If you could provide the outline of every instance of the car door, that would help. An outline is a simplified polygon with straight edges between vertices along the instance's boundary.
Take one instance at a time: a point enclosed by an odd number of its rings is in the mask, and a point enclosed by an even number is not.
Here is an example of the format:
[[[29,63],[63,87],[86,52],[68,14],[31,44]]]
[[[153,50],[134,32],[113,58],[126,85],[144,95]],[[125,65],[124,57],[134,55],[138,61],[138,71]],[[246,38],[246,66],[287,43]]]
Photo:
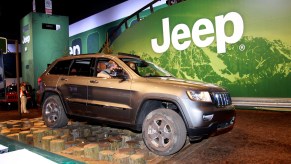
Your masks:
[[[62,93],[63,99],[67,107],[67,110],[69,114],[78,115],[82,116],[86,114],[87,96],[87,87],[91,78],[93,74],[92,63],[94,66],[94,59],[92,58],[82,58],[78,59],[74,59],[71,64],[69,74],[60,77],[57,86],[58,90]]]
[[[125,79],[123,75],[118,77],[108,78],[102,78],[92,77],[88,86],[88,95],[87,114],[91,117],[95,117],[99,119],[103,120],[122,122],[129,122],[130,114],[131,110],[130,103],[130,95],[131,81],[129,78]],[[109,59],[105,58],[98,58],[96,62],[96,66],[97,70],[102,71]],[[123,69],[120,69],[121,74],[125,73]]]

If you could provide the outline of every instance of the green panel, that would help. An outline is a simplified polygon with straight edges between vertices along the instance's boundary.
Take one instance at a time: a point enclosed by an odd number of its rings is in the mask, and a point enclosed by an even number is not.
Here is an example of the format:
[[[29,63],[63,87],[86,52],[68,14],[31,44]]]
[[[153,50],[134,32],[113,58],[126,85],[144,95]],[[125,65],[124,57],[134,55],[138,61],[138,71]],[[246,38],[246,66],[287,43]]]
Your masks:
[[[65,56],[69,54],[69,35],[68,28],[69,24],[68,17],[66,16],[49,15],[42,13],[30,13],[22,19],[21,23],[22,31],[21,29],[23,39],[22,44],[22,70],[23,80],[31,83],[35,88],[37,85],[37,79],[45,70],[50,63],[61,56]],[[60,29],[56,30],[46,29],[43,28],[43,23],[48,24],[60,25]]]
[[[27,15],[21,20],[21,31],[20,29],[21,35],[21,50],[22,76],[22,80],[24,81],[28,81],[33,87],[34,85],[34,78],[33,59],[33,42],[32,19],[32,13],[31,13]]]
[[[291,1],[289,0],[224,0],[215,1],[211,0],[188,0],[163,9],[147,17],[142,21],[136,24],[132,27],[124,31],[113,43],[112,47],[115,52],[122,52],[135,53],[164,67],[178,77],[214,83],[223,86],[229,90],[232,96],[239,97],[291,97],[291,69],[291,23],[290,19],[291,13]],[[206,35],[200,36],[201,41],[213,37],[214,39],[212,43],[204,47],[197,45],[191,35],[197,35],[199,31],[193,29],[194,24],[206,19],[210,21],[214,31]],[[165,52],[157,53],[153,50],[151,40],[157,38],[159,45],[163,45],[164,40],[162,19],[169,18],[169,28],[170,46]],[[236,32],[238,28],[243,28],[243,33],[239,40],[233,43],[226,43],[226,53],[218,53],[218,42],[220,42],[223,34],[230,37]],[[178,40],[179,44],[189,41],[191,42],[189,46],[182,50],[178,50],[173,46],[173,42],[178,38],[173,38],[173,34],[177,35],[183,33],[181,26],[190,30],[190,36],[183,39]],[[219,30],[219,26],[224,22],[217,21],[225,18],[225,16],[233,12],[237,13],[243,19],[243,27],[238,27],[234,25],[232,21],[226,21],[224,24],[224,31]],[[205,29],[207,25],[200,25],[199,30]],[[176,28],[181,29],[176,33],[171,31]]]
[[[99,44],[100,36],[98,32],[93,32],[95,33],[90,34],[87,39],[87,52],[90,53],[95,53],[99,51],[100,47],[99,48],[100,42]]]
[[[99,27],[93,29],[70,37],[70,45],[73,46],[74,46],[74,40],[79,39],[81,39],[82,45],[80,54],[94,53],[98,52],[101,48],[106,39],[107,32],[113,27],[118,25],[120,21],[121,20],[113,22],[112,22]],[[92,34],[96,34],[94,36],[99,38],[95,38],[94,41],[95,43],[90,42],[94,38],[90,38],[92,37]],[[93,49],[93,44],[94,44],[96,43],[95,47]]]

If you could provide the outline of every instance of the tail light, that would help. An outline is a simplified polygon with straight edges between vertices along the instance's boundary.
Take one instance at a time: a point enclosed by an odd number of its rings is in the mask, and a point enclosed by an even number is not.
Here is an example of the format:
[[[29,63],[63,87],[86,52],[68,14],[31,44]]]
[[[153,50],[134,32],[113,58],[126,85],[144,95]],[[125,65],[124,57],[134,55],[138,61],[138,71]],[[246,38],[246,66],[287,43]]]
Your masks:
[[[41,77],[39,77],[38,80],[38,86],[40,86],[42,81]]]
[[[38,80],[38,87],[41,92],[43,91],[43,83],[41,77],[39,77]]]

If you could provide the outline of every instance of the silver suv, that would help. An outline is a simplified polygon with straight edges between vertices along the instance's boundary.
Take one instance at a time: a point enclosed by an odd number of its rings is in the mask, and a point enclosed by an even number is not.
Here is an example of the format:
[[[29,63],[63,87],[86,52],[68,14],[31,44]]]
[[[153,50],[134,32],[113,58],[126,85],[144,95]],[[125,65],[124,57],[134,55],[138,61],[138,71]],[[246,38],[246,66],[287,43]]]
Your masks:
[[[54,128],[58,128],[66,126],[69,118],[81,118],[95,121],[104,124],[124,127],[142,132],[143,139],[147,147],[156,154],[165,156],[173,154],[177,152],[183,147],[188,136],[190,141],[200,140],[212,134],[221,130],[228,131],[233,128],[235,120],[235,109],[231,102],[230,94],[224,89],[218,86],[211,84],[180,79],[176,78],[167,71],[151,62],[146,61],[135,55],[119,54],[115,55],[95,54],[87,54],[85,55],[71,56],[63,57],[54,61],[40,77],[41,102],[43,119],[48,127]],[[113,61],[116,64],[115,69],[111,70],[111,78],[97,77],[99,73],[109,68]]]

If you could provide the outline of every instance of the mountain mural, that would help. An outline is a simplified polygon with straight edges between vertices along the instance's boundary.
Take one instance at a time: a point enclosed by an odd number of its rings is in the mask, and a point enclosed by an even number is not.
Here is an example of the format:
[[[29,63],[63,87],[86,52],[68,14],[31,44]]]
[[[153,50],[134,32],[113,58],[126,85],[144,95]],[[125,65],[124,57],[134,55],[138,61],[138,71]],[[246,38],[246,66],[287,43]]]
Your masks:
[[[226,87],[232,94],[232,96],[239,96],[248,97],[252,96],[259,97],[280,97],[288,97],[291,91],[290,83],[291,81],[291,76],[290,71],[291,65],[290,56],[291,48],[278,40],[272,41],[262,38],[244,37],[236,44],[227,46],[227,54],[216,54],[216,47],[209,47],[208,49],[204,49],[194,46],[183,51],[168,51],[164,53],[158,58],[145,53],[141,55],[142,58],[156,63],[170,72],[177,77],[185,79],[189,79],[213,83]],[[248,48],[243,51],[236,48],[243,45]]]
[[[177,77],[181,78],[213,83],[217,84],[224,87],[229,90],[232,96],[237,97],[250,97],[291,98],[291,77],[290,73],[291,61],[291,22],[289,21],[291,14],[291,1],[287,0],[240,0],[236,1],[228,0],[215,1],[211,0],[188,0],[181,3],[162,9],[146,18],[123,32],[114,42],[111,47],[114,52],[124,52],[136,54],[163,67]],[[218,52],[220,39],[225,40],[225,52]],[[205,43],[206,39],[213,39],[212,44],[201,46],[197,45],[198,41]],[[234,41],[230,41],[233,35],[238,32],[242,32],[240,38]],[[153,46],[154,38],[156,46],[160,47],[163,52],[157,52]],[[166,49],[162,49],[165,44]],[[227,43],[229,41],[233,43]]]

